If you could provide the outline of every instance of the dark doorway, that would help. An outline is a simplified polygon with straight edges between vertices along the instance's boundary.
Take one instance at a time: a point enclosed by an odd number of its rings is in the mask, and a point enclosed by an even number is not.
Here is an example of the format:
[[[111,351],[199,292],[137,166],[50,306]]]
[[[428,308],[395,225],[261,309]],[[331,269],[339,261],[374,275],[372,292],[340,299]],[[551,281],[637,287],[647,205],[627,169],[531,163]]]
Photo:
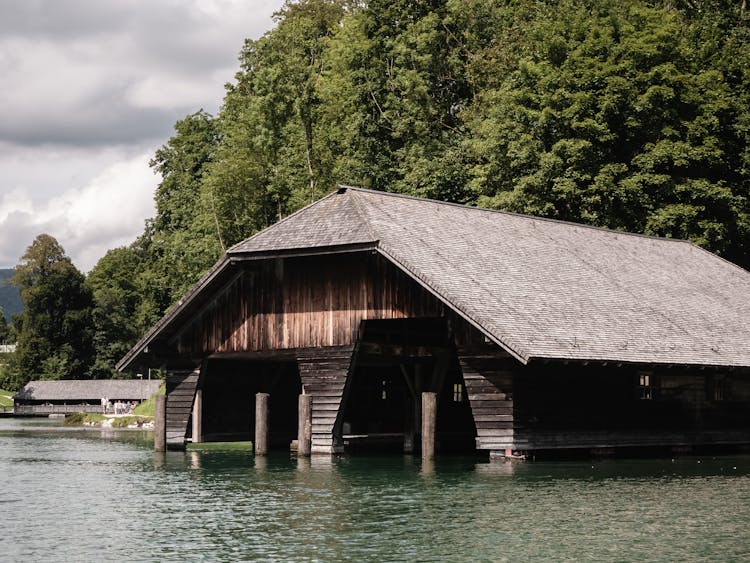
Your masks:
[[[437,426],[437,447],[440,452],[470,452],[475,450],[475,428],[468,399],[447,323],[441,318],[424,319],[400,319],[369,321],[363,323],[352,373],[342,407],[342,432],[345,450],[350,452],[369,451],[418,452],[420,447],[421,403],[423,391],[433,391],[438,393]]]
[[[343,431],[345,444],[350,446],[349,451],[363,448],[403,451],[404,431],[411,408],[411,396],[398,366],[360,366],[355,369],[343,414]]]
[[[200,384],[203,391],[203,433],[205,441],[250,441],[254,440],[255,404],[255,394],[261,392],[270,393],[269,447],[276,449],[288,449],[292,440],[297,438],[297,417],[298,397],[301,392],[301,382],[296,362],[249,361],[245,360],[220,360],[209,360],[206,374]]]

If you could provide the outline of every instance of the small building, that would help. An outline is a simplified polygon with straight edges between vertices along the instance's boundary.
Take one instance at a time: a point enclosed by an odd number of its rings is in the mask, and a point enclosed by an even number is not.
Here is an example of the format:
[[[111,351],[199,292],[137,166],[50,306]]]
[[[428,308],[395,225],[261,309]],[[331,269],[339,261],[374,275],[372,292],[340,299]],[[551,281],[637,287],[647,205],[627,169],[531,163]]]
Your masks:
[[[297,432],[297,394],[312,394],[312,451],[331,453],[364,446],[390,445],[409,452],[419,443],[422,391],[437,392],[437,440],[439,449],[475,449],[501,455],[511,452],[630,447],[682,448],[750,444],[750,273],[686,241],[644,236],[576,224],[341,186],[337,191],[229,249],[224,257],[169,311],[118,364],[118,369],[153,366],[167,369],[167,447],[182,448],[188,440],[249,439],[253,434],[254,393],[270,393],[270,444],[287,447]]]
[[[64,414],[76,412],[102,412],[102,398],[112,402],[139,403],[149,398],[158,391],[161,381],[157,380],[63,380],[43,381],[29,381],[14,397],[14,414],[19,415],[37,415]]]

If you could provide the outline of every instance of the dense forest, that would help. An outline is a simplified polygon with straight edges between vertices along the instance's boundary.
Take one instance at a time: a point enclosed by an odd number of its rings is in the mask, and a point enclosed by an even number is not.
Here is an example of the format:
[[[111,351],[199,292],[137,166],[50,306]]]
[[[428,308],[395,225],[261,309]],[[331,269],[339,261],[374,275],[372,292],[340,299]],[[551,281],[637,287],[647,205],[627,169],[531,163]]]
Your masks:
[[[258,40],[247,40],[240,51],[238,72],[216,117],[200,110],[175,123],[175,134],[155,154],[150,165],[162,176],[155,194],[157,212],[136,242],[108,252],[84,280],[54,241],[37,239],[24,257],[16,275],[27,308],[13,328],[19,336],[16,359],[0,373],[0,387],[16,388],[32,377],[117,377],[112,366],[150,325],[233,244],[324,195],[341,183],[689,240],[747,268],[750,262],[750,17],[742,0],[557,0],[424,0],[303,0],[287,3],[277,15],[275,28]],[[38,290],[44,279],[33,268],[48,250],[59,267],[57,294]],[[70,316],[56,329],[50,318],[60,291],[71,291]],[[35,310],[40,295],[49,301]]]

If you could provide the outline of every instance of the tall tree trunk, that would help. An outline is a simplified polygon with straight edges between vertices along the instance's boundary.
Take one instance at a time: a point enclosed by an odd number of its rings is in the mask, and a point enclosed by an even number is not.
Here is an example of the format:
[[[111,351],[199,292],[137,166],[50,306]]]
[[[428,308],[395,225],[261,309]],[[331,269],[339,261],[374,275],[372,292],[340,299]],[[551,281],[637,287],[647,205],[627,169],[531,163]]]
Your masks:
[[[306,157],[308,168],[310,191],[310,203],[315,202],[315,189],[316,185],[314,169],[312,159],[312,127],[310,123],[304,122],[306,149]]]
[[[220,225],[216,209],[214,191],[212,187],[210,190],[210,198],[212,211],[218,240],[221,247],[223,253],[226,249],[221,233]]]

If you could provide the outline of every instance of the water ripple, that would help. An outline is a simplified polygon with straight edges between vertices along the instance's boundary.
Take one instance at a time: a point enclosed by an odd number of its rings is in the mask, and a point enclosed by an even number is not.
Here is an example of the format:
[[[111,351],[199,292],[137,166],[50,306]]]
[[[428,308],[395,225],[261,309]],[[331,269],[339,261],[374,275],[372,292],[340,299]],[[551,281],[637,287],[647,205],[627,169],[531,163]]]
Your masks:
[[[587,561],[677,561],[749,560],[750,550],[750,457],[569,463],[488,464],[471,459],[443,459],[430,468],[410,457],[295,460],[287,454],[256,460],[246,451],[217,451],[153,454],[145,435],[72,432],[54,426],[2,420],[0,427],[1,554],[8,560],[82,561],[110,557],[134,561],[513,561],[524,560]]]

